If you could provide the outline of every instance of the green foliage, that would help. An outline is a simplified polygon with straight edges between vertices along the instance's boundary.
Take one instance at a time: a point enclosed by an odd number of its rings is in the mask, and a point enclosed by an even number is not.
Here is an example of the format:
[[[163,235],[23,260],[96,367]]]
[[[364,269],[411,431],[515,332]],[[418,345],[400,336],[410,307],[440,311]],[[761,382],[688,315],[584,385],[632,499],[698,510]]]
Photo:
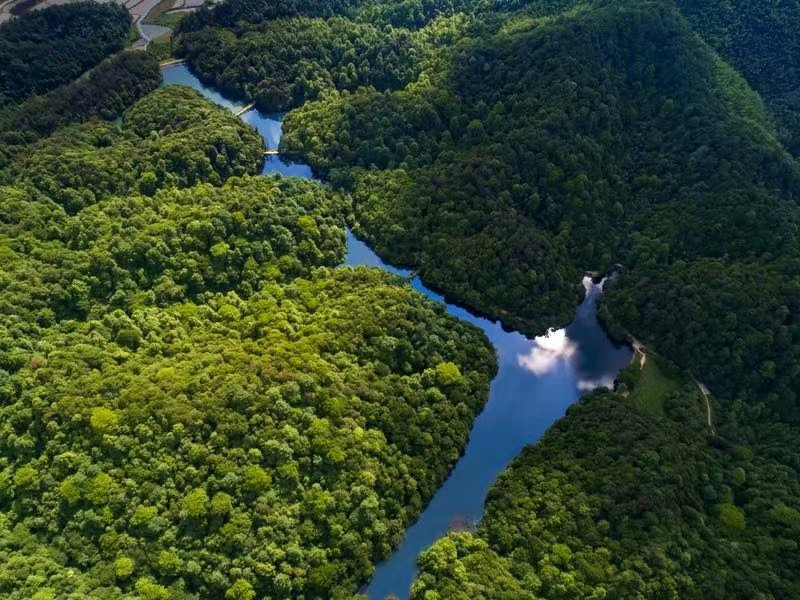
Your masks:
[[[212,8],[204,7],[192,14],[181,23],[180,31],[193,31],[209,25],[215,25],[223,27],[232,27],[242,22],[257,23],[278,18],[302,16],[311,17],[330,17],[338,13],[344,12],[349,8],[358,4],[361,0],[285,0],[281,2],[265,2],[257,0],[228,0]]]
[[[623,394],[628,394],[628,403],[643,410],[656,415],[662,415],[664,401],[681,387],[681,375],[661,364],[658,358],[651,353],[647,352],[644,367],[640,365],[640,355],[636,354],[630,367],[618,376],[618,385],[625,390]]]
[[[255,131],[229,112],[204,100],[196,91],[180,86],[167,86],[158,89],[133,105],[124,113],[121,128],[112,123],[94,122],[64,128],[35,144],[13,161],[6,170],[5,179],[27,187],[32,187],[60,203],[71,213],[110,196],[139,191],[150,196],[158,189],[169,187],[187,187],[203,181],[218,185],[229,177],[257,173],[263,161],[263,143]]]
[[[106,407],[96,407],[91,411],[90,424],[93,429],[101,433],[114,433],[119,424],[119,416],[112,410]]]
[[[444,315],[438,306],[422,300],[399,279],[367,269],[342,269],[285,285],[273,284],[246,301],[230,294],[216,296],[203,305],[177,304],[172,307],[139,309],[130,317],[137,328],[150,331],[135,352],[116,343],[112,315],[98,321],[66,323],[47,332],[48,366],[38,369],[35,381],[26,368],[12,376],[25,387],[3,409],[4,419],[38,432],[44,423],[60,423],[60,435],[44,435],[28,450],[12,450],[12,431],[0,437],[4,456],[35,457],[48,476],[36,502],[3,506],[14,521],[35,523],[40,518],[86,526],[36,532],[40,543],[62,545],[63,535],[73,540],[64,548],[71,560],[82,560],[85,574],[96,585],[103,583],[103,564],[123,553],[137,565],[137,593],[157,595],[170,577],[182,577],[187,589],[206,598],[248,593],[248,587],[231,577],[246,568],[248,584],[260,595],[287,597],[280,575],[291,567],[290,589],[330,598],[355,590],[425,504],[461,452],[473,418],[485,398],[493,362],[492,353],[475,330]],[[89,404],[102,399],[119,417],[119,428],[97,440],[85,435],[87,421],[97,421],[98,410]],[[462,374],[459,382],[423,384],[425,371],[443,362]],[[14,487],[27,489],[36,470],[26,465],[16,470]],[[122,536],[106,558],[101,538],[108,527]],[[65,481],[85,473],[85,495],[72,496]],[[231,322],[218,312],[229,303],[236,303],[242,318]],[[51,401],[32,412],[28,400],[46,393]],[[128,579],[114,562],[118,586]],[[88,524],[99,517],[107,526],[98,529]],[[101,378],[90,364],[104,364]],[[88,339],[92,339],[93,357],[86,356]],[[316,568],[329,563],[331,576]],[[201,568],[191,573],[192,561]]]
[[[608,322],[619,325],[680,366],[691,370],[721,396],[763,403],[785,418],[797,419],[797,294],[797,233],[800,167],[778,144],[756,94],[693,33],[678,11],[663,3],[627,0],[580,7],[557,17],[524,21],[517,14],[469,26],[427,63],[418,81],[397,92],[383,93],[364,88],[352,93],[330,94],[287,115],[282,148],[290,155],[301,157],[353,194],[359,231],[394,263],[418,267],[423,279],[465,304],[532,333],[568,320],[581,271],[623,263],[626,272],[608,295]]]
[[[800,381],[797,366],[800,362],[800,330],[794,317],[799,309],[800,276],[787,249],[777,260],[732,262],[720,260],[701,260],[691,263],[679,262],[666,268],[656,277],[646,273],[627,272],[621,286],[608,286],[607,306],[610,313],[647,343],[668,356],[679,366],[692,371],[720,397],[744,400],[753,405],[764,405],[785,419],[797,420],[800,414],[796,393]]]
[[[78,77],[83,72],[99,63],[108,55],[121,49],[127,37],[130,24],[130,15],[121,5],[79,2],[74,4],[53,6],[40,10],[31,11],[0,25],[0,106],[19,102],[33,95],[47,92]]]
[[[413,598],[800,597],[798,438],[800,370],[798,218],[800,167],[777,140],[796,151],[796,7],[790,3],[629,0],[331,0],[226,0],[181,22],[181,50],[203,78],[271,110],[300,106],[287,117],[282,150],[305,159],[353,198],[356,227],[388,260],[420,269],[423,279],[463,303],[532,333],[568,319],[574,309],[582,271],[623,263],[623,275],[609,285],[602,316],[611,331],[641,339],[660,356],[624,372],[618,394],[600,390],[581,402],[504,473],[492,489],[478,533],[450,534],[422,554]],[[340,269],[346,201],[315,183],[255,178],[263,149],[254,132],[187,89],[162,89],[131,106],[152,84],[153,63],[143,55],[116,57],[80,81],[2,111],[0,222],[0,594],[10,597],[348,598],[401,538],[460,454],[495,367],[491,350],[476,330],[455,321],[396,278],[366,269]],[[22,49],[47,54],[40,70],[16,74],[10,103],[70,80],[110,52],[106,25],[83,54],[58,53],[80,29]],[[714,390],[713,431],[693,374]]]
[[[247,580],[239,579],[234,582],[234,584],[226,591],[225,596],[226,600],[253,600],[255,597],[255,592],[251,584]]]
[[[736,506],[728,503],[720,503],[715,506],[714,509],[719,519],[724,526],[737,530],[744,530],[746,526],[745,516],[743,510]]]
[[[797,35],[800,25],[800,6],[790,0],[776,0],[768,3],[755,0],[677,0],[681,11],[705,40],[742,73],[752,87],[760,93],[777,122],[778,135],[795,155],[800,154],[800,106],[797,99],[800,88],[800,42]]]
[[[131,576],[135,567],[134,561],[128,557],[123,556],[116,559],[113,564],[115,577],[122,579],[125,579]]]
[[[794,570],[798,549],[782,526],[793,518],[771,497],[796,498],[798,465],[793,442],[798,418],[798,217],[800,167],[777,140],[791,145],[793,67],[793,8],[787,3],[677,3],[641,0],[534,2],[455,3],[465,14],[431,21],[404,3],[365,2],[273,5],[268,13],[247,1],[227,2],[186,24],[196,57],[208,50],[207,77],[221,83],[224,71],[241,91],[265,84],[258,65],[244,60],[243,40],[265,47],[298,14],[360,23],[414,27],[416,80],[381,89],[332,85],[286,117],[281,151],[306,161],[353,197],[355,226],[390,262],[417,268],[426,282],[465,304],[532,333],[568,319],[580,292],[576,285],[584,269],[601,270],[622,262],[623,275],[610,285],[603,310],[607,327],[623,336],[634,335],[655,350],[644,373],[626,372],[619,395],[599,394],[573,412],[534,449],[527,451],[492,491],[482,531],[441,541],[421,557],[423,571],[413,593],[418,598],[525,597],[757,597],[766,593],[791,597],[800,593]],[[705,401],[690,376],[694,375],[713,389],[716,438],[709,437]],[[744,73],[744,78],[715,53],[712,46]],[[223,56],[242,65],[228,71]],[[320,53],[311,45],[305,51],[313,61]]]
[[[363,85],[372,85],[379,89],[394,88],[409,81],[417,74],[414,57],[419,51],[411,35],[404,30],[382,30],[370,24],[354,23],[344,18],[318,19],[295,18],[273,21],[234,32],[223,29],[209,28],[182,36],[178,53],[186,56],[194,71],[204,80],[212,82],[217,88],[256,103],[264,111],[278,111],[297,106],[329,89],[354,89]]]
[[[28,145],[68,124],[85,122],[92,119],[112,120],[121,116],[128,107],[158,86],[162,80],[157,62],[142,52],[122,52],[101,63],[79,79],[43,95],[35,96],[17,105],[0,109],[0,165],[7,165],[11,155],[24,151]]]
[[[63,128],[35,143],[5,174],[15,184],[0,191],[0,553],[0,596],[20,600],[44,592],[55,597],[221,599],[349,597],[400,539],[463,451],[473,418],[482,408],[496,364],[492,350],[478,330],[445,314],[442,306],[424,299],[402,279],[371,269],[334,269],[343,259],[345,199],[317,183],[289,178],[229,177],[259,167],[261,142],[249,128],[184,88],[165,88],[150,94],[127,111],[120,126],[96,122]],[[222,156],[207,179],[223,185],[195,184],[205,176],[197,165],[213,151]],[[65,162],[45,177],[44,155]]]
[[[667,396],[663,416],[642,413],[617,394],[599,390],[570,409],[567,417],[551,428],[537,445],[527,448],[491,489],[478,534],[450,534],[420,556],[421,573],[414,585],[412,598],[530,598],[661,597],[706,598],[756,597],[765,590],[791,598],[796,592],[796,545],[791,539],[793,529],[782,525],[796,513],[798,482],[790,452],[780,459],[771,448],[776,444],[792,446],[799,440],[796,431],[759,428],[759,444],[750,460],[739,459],[733,445],[709,437],[696,392],[690,383]],[[736,470],[747,468],[747,482],[737,482]],[[742,434],[734,429],[725,429],[730,436]],[[795,509],[780,503],[788,500]]]

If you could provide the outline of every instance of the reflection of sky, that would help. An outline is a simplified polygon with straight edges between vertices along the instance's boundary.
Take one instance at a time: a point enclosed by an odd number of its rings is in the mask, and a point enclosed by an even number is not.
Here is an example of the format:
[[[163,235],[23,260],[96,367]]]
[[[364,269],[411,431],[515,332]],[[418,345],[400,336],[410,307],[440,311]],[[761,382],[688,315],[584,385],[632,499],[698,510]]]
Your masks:
[[[577,330],[589,328],[598,329],[594,309],[594,305],[602,290],[602,283],[596,285],[589,277],[585,277],[583,283],[587,293],[585,299],[576,312],[575,318],[569,328],[551,329],[545,334],[534,338],[528,351],[517,355],[517,362],[520,367],[539,377],[544,376],[560,367],[566,368],[573,375],[577,389],[583,393],[602,387],[613,388],[616,370],[609,374],[600,372],[595,368],[586,368],[588,362],[593,367],[597,361],[591,359],[587,360],[585,344],[581,344],[580,335],[576,335]],[[614,346],[609,345],[606,351]]]
[[[230,110],[237,111],[244,107],[244,103],[240,101],[235,101],[225,97],[213,88],[205,85],[190,71],[185,63],[162,68],[162,76],[165,84],[175,84],[188,86],[194,88],[210,100]],[[261,136],[267,149],[274,150],[278,148],[282,133],[283,114],[264,114],[255,109],[251,109],[241,115],[242,120],[254,127]],[[277,173],[287,176],[291,176],[308,179],[312,177],[312,171],[308,165],[286,161],[282,157],[275,155],[267,155],[265,160],[261,175]]]
[[[376,600],[392,593],[405,598],[415,573],[418,554],[451,528],[454,522],[473,522],[480,519],[486,494],[497,476],[525,446],[538,440],[548,427],[563,415],[582,393],[601,386],[611,387],[617,372],[630,361],[630,349],[612,344],[596,321],[596,302],[603,289],[585,277],[586,295],[568,326],[531,339],[519,333],[504,330],[500,324],[475,315],[456,305],[446,304],[447,312],[480,328],[491,342],[497,353],[499,372],[491,384],[488,404],[475,420],[465,452],[446,481],[438,490],[415,524],[408,529],[402,543],[387,560],[379,564],[366,592],[370,600]],[[346,265],[365,265],[378,267],[408,278],[411,272],[387,265],[364,243],[348,232]],[[433,300],[444,302],[443,298],[425,287],[417,276],[410,281],[413,287]]]
[[[568,364],[578,349],[576,344],[568,338],[565,329],[555,330],[551,329],[544,335],[534,338],[530,352],[518,355],[518,365],[538,376],[543,375],[554,369],[558,362],[562,361]]]
[[[276,150],[280,142],[282,131],[282,123],[283,115],[279,114],[264,114],[255,109],[251,109],[240,116],[244,121],[254,127],[262,137],[265,143],[266,148],[272,150]]]
[[[280,157],[275,155],[265,156],[265,160],[261,175],[267,175],[275,173],[279,173],[286,176],[291,176],[306,179],[312,179],[312,170],[307,164],[290,162],[284,160]]]

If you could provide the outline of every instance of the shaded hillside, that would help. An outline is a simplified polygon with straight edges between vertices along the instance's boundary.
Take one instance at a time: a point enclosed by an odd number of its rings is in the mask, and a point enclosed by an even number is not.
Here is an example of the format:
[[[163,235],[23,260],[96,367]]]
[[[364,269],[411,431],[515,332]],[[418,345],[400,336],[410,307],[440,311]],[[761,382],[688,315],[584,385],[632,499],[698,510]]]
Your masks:
[[[156,60],[142,52],[121,52],[101,63],[84,76],[43,95],[34,96],[19,104],[7,107],[0,112],[0,165],[6,166],[12,156],[24,151],[28,145],[66,125],[97,119],[112,120],[121,116],[126,109],[161,84],[161,74]]]
[[[32,95],[44,93],[72,80],[101,61],[110,54],[122,48],[128,35],[131,21],[128,13],[121,5],[80,2],[74,4],[53,6],[42,10],[31,11],[0,25],[0,106],[19,102]]]
[[[749,83],[761,94],[777,124],[778,136],[795,155],[800,154],[800,37],[797,33],[800,28],[800,4],[791,0],[775,0],[768,2],[749,0],[722,1],[718,0],[678,0],[678,5],[699,34],[746,77]]]
[[[107,197],[136,191],[149,195],[164,187],[187,187],[203,181],[219,185],[228,177],[259,173],[263,160],[263,142],[255,131],[230,112],[205,100],[194,90],[180,86],[167,86],[159,89],[140,100],[125,112],[121,127],[109,122],[94,121],[61,129],[34,144],[14,159],[2,175],[7,180],[42,192],[72,212]]]

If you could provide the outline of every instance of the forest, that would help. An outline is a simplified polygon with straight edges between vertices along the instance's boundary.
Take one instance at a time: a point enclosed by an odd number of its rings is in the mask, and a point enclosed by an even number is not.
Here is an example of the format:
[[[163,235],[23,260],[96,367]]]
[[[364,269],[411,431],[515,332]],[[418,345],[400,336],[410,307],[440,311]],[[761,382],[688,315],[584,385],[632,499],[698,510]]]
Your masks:
[[[131,23],[130,15],[123,7],[112,3],[79,2],[74,4],[54,6],[46,10],[29,11],[0,25],[0,107],[20,102],[29,97],[47,92],[74,79],[109,55],[121,49],[127,39]]]
[[[69,216],[57,202],[6,188],[0,239],[5,270],[0,315],[0,366],[3,370],[0,478],[0,558],[6,566],[0,585],[5,598],[30,598],[43,585],[54,597],[157,598],[349,597],[419,511],[460,453],[474,415],[483,403],[495,363],[491,349],[478,331],[449,317],[399,279],[368,269],[331,270],[341,261],[344,241],[341,202],[315,183],[235,177],[218,189],[207,184],[145,196],[111,197]]]
[[[342,268],[349,198],[318,183],[278,177],[260,178],[264,143],[253,128],[188,88],[160,85],[158,66],[147,53],[121,52],[94,66],[87,74],[0,109],[0,505],[0,595],[9,599],[102,598],[168,599],[351,598],[423,508],[464,449],[472,421],[485,402],[496,367],[492,348],[479,330],[445,314],[443,307],[418,294],[402,279],[377,270]]]
[[[139,100],[125,111],[121,128],[112,122],[94,121],[64,127],[51,135],[26,146],[24,153],[19,153],[0,174],[0,180],[43,193],[72,213],[105,197],[135,192],[151,195],[163,187],[186,187],[202,182],[219,184],[229,177],[259,173],[263,159],[263,144],[256,132],[229,112],[206,101],[195,90],[179,87],[161,87]]]
[[[16,153],[22,151],[35,141],[50,135],[60,128],[71,124],[84,123],[90,120],[101,120],[112,121],[120,117],[128,107],[161,84],[161,76],[157,62],[144,52],[123,52],[114,55],[92,69],[82,78],[59,87],[45,94],[34,96],[23,102],[0,110],[0,167],[6,167]]]
[[[330,89],[351,90],[367,85],[380,89],[395,88],[410,81],[418,74],[414,68],[416,48],[409,33],[402,30],[384,31],[370,24],[355,23],[336,17],[328,20],[300,18],[270,22],[238,31],[235,37],[229,32],[211,28],[182,36],[178,54],[185,56],[199,76],[230,95],[252,101],[264,112],[274,112],[296,107]]]
[[[260,177],[264,145],[254,129],[189,88],[161,86],[157,63],[145,52],[120,52],[131,23],[121,7],[80,3],[30,12],[0,27],[0,243],[0,594],[13,600],[66,598],[209,599],[351,598],[398,543],[460,456],[497,368],[493,348],[477,329],[452,317],[401,279],[373,269],[342,267],[347,224],[391,263],[416,269],[425,282],[462,304],[530,335],[567,323],[581,297],[583,272],[616,269],[599,310],[604,327],[617,340],[637,341],[637,358],[610,388],[588,394],[505,470],[489,492],[482,521],[471,531],[451,532],[420,555],[413,600],[561,598],[800,598],[800,207],[797,5],[791,2],[647,0],[225,0],[182,19],[174,46],[202,80],[268,111],[287,111],[280,153],[309,163],[326,184],[278,176]]]
[[[600,391],[584,399],[538,443],[524,452],[492,488],[478,532],[450,534],[420,557],[421,574],[413,589],[413,598],[738,598],[799,596],[800,456],[796,451],[800,421],[800,278],[798,244],[800,165],[796,159],[798,6],[789,2],[672,2],[668,0],[443,2],[360,2],[322,4],[319,12],[297,2],[272,15],[252,10],[254,3],[232,0],[192,22],[183,41],[207,39],[214,54],[243,64],[255,42],[241,43],[253,31],[291,31],[309,19],[364,24],[407,36],[415,48],[411,81],[380,85],[360,82],[356,90],[330,81],[286,116],[280,152],[311,164],[316,173],[353,199],[352,227],[392,263],[417,269],[426,283],[464,304],[532,335],[568,320],[580,296],[580,274],[620,266],[620,275],[608,285],[600,314],[613,337],[640,340],[655,358],[642,373],[624,372],[615,391]],[[271,85],[269,71],[215,68],[200,74],[210,82],[233,76],[239,88]],[[319,52],[311,46],[308,59],[318,61]],[[696,381],[712,391],[707,400]],[[186,57],[202,56],[202,45]]]

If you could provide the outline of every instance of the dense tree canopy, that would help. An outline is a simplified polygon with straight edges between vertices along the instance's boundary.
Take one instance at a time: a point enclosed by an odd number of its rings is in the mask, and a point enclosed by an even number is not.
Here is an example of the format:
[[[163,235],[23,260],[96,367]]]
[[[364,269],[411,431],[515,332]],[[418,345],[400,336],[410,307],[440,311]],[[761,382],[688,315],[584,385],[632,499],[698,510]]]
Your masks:
[[[51,134],[59,128],[72,123],[81,123],[93,119],[113,120],[121,116],[125,110],[161,83],[161,76],[157,61],[144,52],[122,52],[101,63],[82,78],[42,95],[34,96],[19,104],[0,110],[0,165],[6,166],[12,155],[25,150],[27,145]]]
[[[165,189],[155,195],[105,199],[70,216],[54,201],[19,190],[3,189],[0,252],[4,265],[0,311],[0,455],[0,508],[3,512],[0,556],[12,566],[0,578],[0,589],[8,598],[28,598],[43,584],[55,596],[229,598],[241,588],[272,597],[348,597],[399,539],[462,451],[472,419],[485,399],[495,363],[491,348],[477,330],[448,316],[398,278],[367,269],[330,271],[344,255],[343,207],[339,199],[314,183],[285,179],[233,179],[221,188]]]
[[[722,1],[718,0],[677,0],[682,12],[706,41],[734,65],[763,97],[770,112],[776,120],[778,136],[796,156],[800,156],[800,37],[796,34],[800,26],[800,5],[790,0],[775,0],[768,2],[749,0]]]
[[[419,295],[403,279],[370,269],[336,269],[344,257],[346,198],[313,181],[254,177],[263,162],[263,141],[249,125],[185,87],[169,86],[152,91],[154,62],[143,53],[118,55],[82,79],[0,113],[5,156],[0,201],[0,595],[9,599],[99,598],[169,599],[348,598],[363,584],[428,501],[464,449],[472,421],[485,402],[495,367],[494,352],[479,330],[446,314],[443,307]],[[43,115],[27,114],[22,108],[42,109]]]
[[[269,22],[239,31],[235,36],[225,29],[209,28],[182,36],[181,51],[202,79],[213,82],[219,89],[255,101],[260,110],[278,111],[303,104],[306,100],[318,97],[326,89],[354,89],[363,85],[372,85],[380,89],[392,88],[408,82],[416,75],[415,56],[417,50],[410,34],[402,30],[381,30],[373,25],[356,23],[341,18],[319,19],[296,18]]]
[[[194,90],[180,86],[166,86],[155,91],[136,103],[124,113],[121,126],[114,123],[94,121],[64,128],[30,147],[10,164],[4,173],[5,179],[43,192],[72,212],[108,196],[135,191],[151,196],[159,188],[176,186],[185,187],[200,182],[219,184],[227,177],[258,173],[263,161],[263,142],[256,132],[228,111],[205,100]]]
[[[413,599],[533,598],[693,598],[714,599],[772,597],[794,598],[799,594],[797,538],[800,525],[800,488],[797,453],[792,450],[800,441],[797,431],[783,426],[758,426],[752,447],[710,437],[705,420],[705,407],[695,383],[688,380],[665,395],[661,414],[637,410],[625,396],[601,390],[583,400],[536,445],[526,449],[491,489],[479,534],[452,534],[438,541],[419,558],[422,572],[414,586]],[[727,435],[737,436],[735,429],[724,428]]]
[[[621,262],[638,272],[656,275],[668,263],[702,257],[749,260],[796,252],[797,209],[785,200],[796,197],[800,188],[799,167],[776,143],[758,98],[734,72],[696,39],[678,13],[660,4],[618,3],[542,27],[517,15],[500,24],[471,26],[462,41],[441,50],[442,57],[414,84],[391,94],[363,89],[351,94],[331,94],[287,115],[283,147],[288,153],[307,158],[318,170],[354,192],[357,218],[365,233],[383,253],[398,262],[418,266],[429,281],[488,313],[511,315],[506,320],[534,331],[568,318],[577,273]]]
[[[24,51],[49,53],[41,73],[27,72],[2,101],[23,103],[1,111],[0,215],[0,564],[0,593],[11,598],[348,598],[399,541],[460,454],[495,367],[491,349],[480,334],[414,293],[402,280],[365,269],[341,269],[344,216],[390,261],[419,269],[425,280],[465,304],[531,333],[568,320],[580,295],[580,273],[622,264],[621,275],[609,283],[601,317],[614,336],[644,341],[647,354],[622,374],[616,390],[591,394],[512,464],[491,491],[479,530],[446,536],[422,555],[413,598],[788,598],[800,596],[800,397],[800,250],[798,244],[800,169],[797,160],[797,9],[791,2],[632,0],[284,0],[227,0],[182,21],[178,46],[202,78],[271,110],[298,107],[286,117],[282,151],[307,161],[339,191],[308,182],[249,178],[261,165],[262,142],[250,128],[190,90],[169,87],[148,94],[154,64],[143,57],[116,57],[84,79],[29,101],[98,63],[114,44],[97,35],[57,82],[50,68],[72,41],[40,40]],[[23,105],[44,113],[26,118]]]
[[[121,49],[128,35],[131,21],[127,10],[122,6],[111,3],[80,2],[74,4],[53,6],[40,10],[31,11],[0,25],[0,106],[19,102],[32,95],[44,93],[72,80],[82,73],[100,62],[111,53]]]
[[[471,3],[438,12],[438,18],[401,19],[380,1],[331,10],[354,23],[410,28],[419,76],[406,85],[382,89],[361,83],[355,90],[333,85],[285,118],[282,151],[305,161],[354,198],[354,226],[392,262],[418,268],[426,281],[468,305],[533,333],[567,320],[573,311],[580,272],[623,264],[622,276],[611,284],[602,311],[607,326],[621,339],[634,335],[679,369],[668,375],[626,375],[620,392],[593,395],[514,465],[493,490],[480,531],[446,538],[421,557],[423,571],[414,593],[418,598],[623,597],[792,597],[798,594],[796,538],[798,469],[796,446],[800,406],[798,206],[800,167],[792,155],[792,119],[796,119],[794,64],[795,7],[789,3],[696,3],[641,0]],[[212,19],[203,35],[233,47],[242,30]],[[700,378],[714,392],[714,431],[705,422],[705,401],[691,377]],[[241,85],[259,85],[261,75],[239,69]],[[274,20],[260,28],[288,29],[287,20]]]

